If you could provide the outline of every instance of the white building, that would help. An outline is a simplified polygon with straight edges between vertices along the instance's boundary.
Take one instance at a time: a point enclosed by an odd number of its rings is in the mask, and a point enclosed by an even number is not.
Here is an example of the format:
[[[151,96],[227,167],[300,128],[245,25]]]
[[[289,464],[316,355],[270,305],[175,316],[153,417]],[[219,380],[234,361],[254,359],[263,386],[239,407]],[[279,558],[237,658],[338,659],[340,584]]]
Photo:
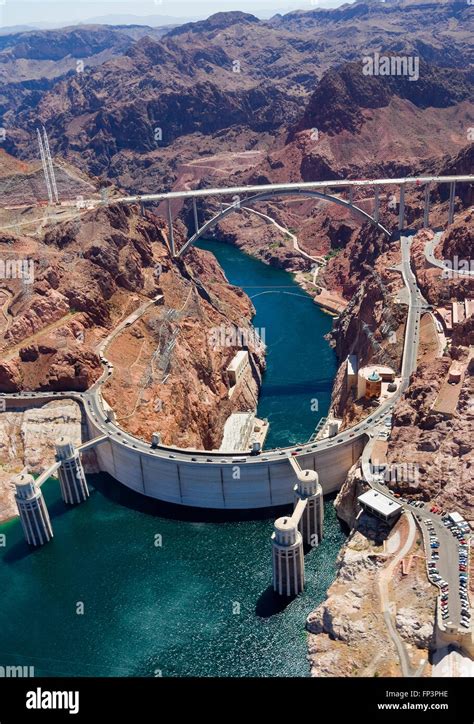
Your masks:
[[[238,351],[226,369],[230,387],[235,387],[250,366],[249,355],[248,351],[242,350]]]
[[[346,376],[347,374],[347,385],[348,389],[355,388],[357,384],[358,363],[358,359],[357,355],[352,354],[347,357]]]
[[[372,489],[358,497],[358,501],[363,509],[367,512],[387,522],[394,522],[400,515],[403,509],[402,505],[394,501],[387,496],[375,490]]]

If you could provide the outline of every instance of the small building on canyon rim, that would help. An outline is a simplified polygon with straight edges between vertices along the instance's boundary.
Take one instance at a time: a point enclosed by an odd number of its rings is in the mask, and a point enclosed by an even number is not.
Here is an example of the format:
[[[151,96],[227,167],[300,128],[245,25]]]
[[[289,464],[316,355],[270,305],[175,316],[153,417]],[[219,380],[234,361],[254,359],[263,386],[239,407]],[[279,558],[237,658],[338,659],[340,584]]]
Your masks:
[[[373,399],[380,398],[383,392],[388,390],[388,385],[395,383],[395,372],[391,367],[380,365],[370,365],[360,368],[357,375],[357,399],[364,397]]]
[[[387,496],[375,490],[372,489],[358,497],[358,501],[364,511],[390,524],[394,523],[402,513],[403,507],[398,503]]]

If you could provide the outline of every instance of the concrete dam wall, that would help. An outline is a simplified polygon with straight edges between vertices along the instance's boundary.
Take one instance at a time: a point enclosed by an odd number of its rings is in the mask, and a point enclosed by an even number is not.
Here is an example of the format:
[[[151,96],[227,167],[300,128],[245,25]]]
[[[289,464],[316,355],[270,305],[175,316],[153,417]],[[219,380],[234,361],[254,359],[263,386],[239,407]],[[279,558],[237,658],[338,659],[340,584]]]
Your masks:
[[[134,491],[162,501],[194,507],[221,509],[254,509],[289,504],[293,502],[294,494],[293,489],[298,481],[293,469],[286,456],[279,460],[262,461],[261,458],[249,459],[244,464],[214,462],[210,463],[168,458],[153,451],[147,452],[132,449],[113,438],[95,448],[100,469]],[[318,472],[324,495],[338,491],[344,481],[348,471],[361,455],[364,445],[364,435],[331,449],[298,455],[298,462],[303,469],[312,469]],[[91,437],[101,433],[91,425]]]

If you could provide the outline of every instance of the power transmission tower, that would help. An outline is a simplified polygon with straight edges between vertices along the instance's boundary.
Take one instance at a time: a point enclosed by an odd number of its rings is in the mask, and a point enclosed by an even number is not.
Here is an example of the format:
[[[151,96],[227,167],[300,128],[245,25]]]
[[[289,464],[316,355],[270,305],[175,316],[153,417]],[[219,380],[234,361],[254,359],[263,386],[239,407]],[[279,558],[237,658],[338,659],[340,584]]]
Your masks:
[[[58,193],[55,175],[52,158],[50,150],[49,142],[46,130],[43,125],[44,146],[45,148],[47,161],[49,169],[52,189],[53,194],[56,204],[59,200],[58,197]]]
[[[40,131],[37,127],[37,132],[38,142],[45,181],[48,193],[49,203],[52,204],[53,200],[52,192],[49,175],[45,152],[41,135]]]

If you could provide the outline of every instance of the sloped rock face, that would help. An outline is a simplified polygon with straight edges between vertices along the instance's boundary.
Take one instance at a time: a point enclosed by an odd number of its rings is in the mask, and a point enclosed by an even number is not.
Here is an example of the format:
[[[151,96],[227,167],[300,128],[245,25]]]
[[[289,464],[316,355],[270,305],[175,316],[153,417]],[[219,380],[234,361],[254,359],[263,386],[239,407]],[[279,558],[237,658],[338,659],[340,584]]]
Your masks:
[[[448,359],[439,359],[436,363],[419,367],[405,396],[396,407],[394,414],[394,426],[389,445],[389,461],[396,463],[405,462],[416,466],[418,474],[416,483],[391,483],[392,488],[425,500],[436,499],[437,505],[450,510],[457,510],[469,520],[473,519],[474,487],[472,472],[474,468],[474,418],[471,401],[473,392],[473,371],[467,371],[456,414],[449,420],[431,410],[452,361]]]
[[[356,499],[367,490],[367,485],[361,479],[358,464],[351,469],[336,498],[334,504],[339,518],[351,529],[355,527],[357,514],[360,508]]]
[[[5,520],[18,514],[14,498],[14,490],[10,484],[11,478],[25,468],[34,475],[39,474],[55,462],[55,442],[62,437],[68,438],[76,445],[81,444],[81,411],[79,405],[73,401],[61,400],[31,408],[22,412],[3,412],[0,416],[0,520]],[[87,466],[87,470],[96,471]]]
[[[386,625],[380,595],[379,583],[391,558],[384,552],[379,540],[381,532],[372,520],[368,529],[362,518],[339,554],[337,577],[329,589],[326,600],[307,617],[308,641],[308,657],[311,668],[311,675],[315,677],[350,676],[400,676],[400,670],[397,652]],[[410,576],[403,579],[395,574],[393,601],[396,608],[396,625],[405,643],[427,653],[433,643],[434,589],[428,584],[422,564],[415,566]],[[403,527],[401,522],[391,536],[398,536]]]
[[[221,241],[235,245],[243,251],[257,257],[266,263],[272,266],[295,272],[299,270],[304,270],[308,271],[311,267],[311,261],[303,257],[299,252],[295,251],[289,239],[284,237],[281,231],[267,222],[253,215],[245,219],[240,215],[235,214],[228,217],[217,225],[214,236]],[[258,248],[254,243],[258,237]]]
[[[94,353],[83,350],[76,350],[73,352],[65,352],[61,350],[54,357],[54,361],[50,366],[45,380],[40,383],[41,389],[46,390],[69,391],[85,391],[90,387],[97,377],[97,357]]]
[[[310,128],[317,128],[332,135],[337,134],[344,130],[357,133],[366,120],[362,109],[375,109],[388,106],[393,96],[408,100],[416,106],[421,108],[434,107],[445,107],[473,99],[472,87],[466,74],[459,70],[443,69],[436,69],[422,61],[419,71],[420,77],[415,83],[404,77],[364,75],[361,71],[361,62],[347,64],[340,69],[324,77],[309,102],[303,117],[293,133]]]
[[[34,284],[27,295],[22,292],[19,280],[8,280],[8,293],[13,299],[11,306],[13,319],[2,340],[5,358],[0,365],[0,390],[9,392],[26,390],[85,391],[96,381],[102,372],[97,346],[133,311],[159,294],[162,304],[152,306],[143,319],[126,328],[110,346],[109,353],[114,365],[114,376],[103,389],[104,395],[125,428],[147,440],[158,429],[166,443],[205,449],[219,447],[225,421],[232,412],[255,410],[266,350],[253,335],[250,321],[254,313],[252,303],[242,291],[229,285],[213,256],[197,250],[191,250],[184,260],[172,260],[167,249],[163,220],[150,214],[143,218],[127,207],[103,207],[82,216],[80,223],[70,221],[47,228],[41,243],[24,236],[18,242],[35,262]],[[231,399],[225,370],[239,348],[239,342],[212,344],[213,330],[223,330],[223,339],[229,329],[242,330],[249,340],[252,367],[245,384],[240,385]],[[175,230],[178,243],[182,238],[183,227],[178,221]],[[2,243],[7,247],[10,239],[5,237]]]
[[[471,260],[473,245],[472,234],[472,230],[474,223],[474,212],[471,210],[457,223],[450,229],[446,233],[441,245],[441,253],[440,257],[449,260],[453,260],[457,256],[459,260]]]
[[[456,325],[453,331],[452,340],[454,345],[458,346],[462,345],[463,346],[474,346],[474,317],[471,317]]]
[[[395,300],[400,283],[400,275],[387,269],[390,256],[382,254],[378,257],[373,266],[364,262],[360,268],[359,273],[361,280],[345,310],[338,316],[328,337],[335,349],[340,365],[333,389],[331,409],[335,416],[343,420],[343,426],[354,425],[360,415],[367,417],[371,414],[369,403],[355,405],[355,396],[347,386],[346,369],[346,359],[349,354],[357,355],[359,367],[369,364],[390,365],[397,373],[400,369],[403,347],[403,333],[406,315],[406,307]],[[348,273],[344,270],[342,278],[346,279]]]
[[[184,24],[173,29],[169,32],[168,37],[175,38],[188,33],[199,33],[203,32],[216,34],[223,29],[227,29],[236,24],[243,26],[257,25],[261,24],[258,18],[251,14],[239,11],[232,11],[230,12],[219,12],[202,21]]]
[[[250,323],[254,308],[243,291],[229,285],[212,254],[193,249],[177,267],[163,256],[166,266],[159,277],[164,306],[145,315],[142,322],[120,336],[107,352],[116,370],[111,384],[105,386],[104,395],[116,412],[121,425],[134,434],[149,440],[154,431],[159,430],[165,443],[194,448],[214,449],[219,447],[225,421],[232,412],[254,410],[257,403],[261,372],[264,368],[264,349],[252,335]],[[239,348],[233,341],[222,343],[220,336],[239,329],[244,335],[249,333],[249,349],[253,362],[252,370],[245,383],[238,386],[231,399],[225,370]],[[173,344],[172,355],[166,354],[170,340]],[[130,415],[122,410],[135,409],[135,415]],[[165,317],[170,310],[174,310],[173,318]]]
[[[47,31],[36,30],[25,33],[18,32],[3,36],[1,46],[3,58],[39,61],[45,60],[58,62],[69,56],[87,58],[103,52],[112,46],[117,50],[124,50],[132,41],[121,29],[115,30],[111,28],[102,26],[94,26],[93,31],[86,27],[67,28]]]
[[[410,641],[419,648],[429,649],[433,642],[433,623],[428,621],[420,622],[417,611],[412,608],[407,608],[403,607],[397,612],[396,619],[396,626],[403,638]]]
[[[21,388],[21,374],[16,362],[0,362],[0,389],[4,392],[18,392]]]
[[[69,311],[69,307],[66,297],[51,288],[45,296],[35,298],[25,313],[15,319],[12,325],[5,335],[6,342],[10,345],[16,344],[36,333],[46,326],[55,322],[63,317]]]
[[[354,352],[358,353],[362,363],[368,361],[371,356],[370,341],[364,331],[365,325],[372,330],[376,331],[379,326],[384,305],[384,296],[380,287],[374,279],[367,279],[359,288],[357,292],[353,297],[348,307],[337,321],[331,336],[335,343],[335,348],[339,359],[345,359],[347,355]],[[378,335],[381,342],[382,337]]]

